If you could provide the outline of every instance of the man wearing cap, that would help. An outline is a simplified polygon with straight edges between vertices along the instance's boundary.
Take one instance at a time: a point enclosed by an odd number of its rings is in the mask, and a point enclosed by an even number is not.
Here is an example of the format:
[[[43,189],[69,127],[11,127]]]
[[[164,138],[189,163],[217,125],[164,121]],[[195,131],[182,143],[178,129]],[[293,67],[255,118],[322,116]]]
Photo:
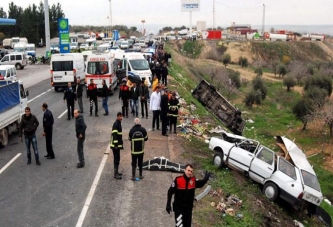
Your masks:
[[[176,135],[176,127],[178,115],[178,110],[180,106],[178,99],[176,97],[176,93],[173,93],[171,98],[169,102],[169,109],[168,116],[169,114],[170,124],[169,132],[170,134],[172,130],[172,126],[174,126],[174,132]]]
[[[139,90],[140,94],[141,110],[141,114],[143,119],[145,114],[146,114],[146,119],[148,119],[148,106],[147,101],[149,97],[149,90],[147,85],[145,85],[145,78],[142,78],[141,84]]]
[[[119,173],[118,168],[119,168],[120,160],[120,150],[123,149],[122,131],[122,127],[121,122],[123,118],[123,116],[121,112],[118,112],[117,114],[117,118],[112,127],[111,139],[110,144],[110,148],[111,148],[113,152],[114,162],[114,178],[119,180],[122,179],[122,173]]]

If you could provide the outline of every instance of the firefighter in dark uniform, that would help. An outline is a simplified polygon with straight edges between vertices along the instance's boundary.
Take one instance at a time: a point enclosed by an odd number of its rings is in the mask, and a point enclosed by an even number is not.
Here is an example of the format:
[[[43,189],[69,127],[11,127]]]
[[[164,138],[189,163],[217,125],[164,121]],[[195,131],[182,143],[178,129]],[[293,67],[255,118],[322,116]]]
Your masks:
[[[135,178],[136,167],[138,163],[139,171],[139,178],[142,179],[144,178],[142,174],[142,168],[144,152],[144,147],[145,143],[148,139],[148,137],[146,129],[141,126],[139,118],[135,118],[134,123],[135,121],[135,124],[131,129],[129,133],[129,139],[131,142],[131,146],[132,164],[131,162],[132,168],[132,178],[131,178],[134,182]]]
[[[119,173],[118,168],[119,168],[120,158],[120,150],[123,149],[122,130],[121,122],[123,118],[123,116],[121,112],[118,112],[117,114],[117,118],[112,127],[111,139],[110,144],[110,150],[111,148],[113,152],[114,162],[114,178],[119,180],[122,179],[122,173]]]
[[[173,206],[173,210],[175,214],[175,220],[176,226],[191,227],[192,212],[194,199],[195,195],[195,189],[200,188],[204,186],[208,180],[210,176],[210,172],[206,172],[204,179],[200,180],[196,179],[193,175],[193,167],[190,163],[185,166],[185,173],[181,176],[176,177],[168,191],[166,210],[170,215],[171,210],[171,203],[172,195],[175,194],[174,199]]]

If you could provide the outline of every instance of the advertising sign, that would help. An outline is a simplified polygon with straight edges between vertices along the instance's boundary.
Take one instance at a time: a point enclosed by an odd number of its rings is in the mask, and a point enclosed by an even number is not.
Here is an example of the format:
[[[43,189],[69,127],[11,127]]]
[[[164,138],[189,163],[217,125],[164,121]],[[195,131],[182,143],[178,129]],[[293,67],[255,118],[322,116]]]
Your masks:
[[[181,12],[182,12],[199,11],[200,9],[200,0],[181,0]]]
[[[64,18],[58,18],[58,27],[59,39],[60,53],[70,53],[70,43],[69,32],[69,28],[68,19]]]

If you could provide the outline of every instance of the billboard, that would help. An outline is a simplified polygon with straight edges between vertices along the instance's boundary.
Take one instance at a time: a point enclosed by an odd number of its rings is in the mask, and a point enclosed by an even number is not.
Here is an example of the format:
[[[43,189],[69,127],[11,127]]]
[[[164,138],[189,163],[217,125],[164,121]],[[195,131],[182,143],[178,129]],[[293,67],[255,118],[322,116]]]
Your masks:
[[[181,0],[181,12],[182,12],[199,11],[200,9],[200,0]]]
[[[70,53],[70,45],[69,32],[69,28],[68,19],[64,18],[58,18],[58,27],[59,39],[60,49],[60,53]]]

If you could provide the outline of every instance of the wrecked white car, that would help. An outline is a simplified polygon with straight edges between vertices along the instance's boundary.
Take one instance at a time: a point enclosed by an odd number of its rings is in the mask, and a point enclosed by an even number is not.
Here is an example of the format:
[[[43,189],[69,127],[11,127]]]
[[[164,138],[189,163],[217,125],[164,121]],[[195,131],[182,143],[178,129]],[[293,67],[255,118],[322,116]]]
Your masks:
[[[224,132],[221,137],[214,137],[210,139],[209,145],[209,149],[215,152],[213,160],[214,164],[219,167],[227,166],[240,171],[253,180],[263,185],[263,192],[269,200],[274,201],[279,197],[296,206],[303,205],[308,205],[309,211],[314,212],[315,206],[319,206],[323,199],[323,197],[317,177],[313,169],[302,150],[293,142],[285,137],[277,136],[277,142],[280,148],[284,151],[282,156],[272,150],[262,145],[257,141],[240,136]]]

